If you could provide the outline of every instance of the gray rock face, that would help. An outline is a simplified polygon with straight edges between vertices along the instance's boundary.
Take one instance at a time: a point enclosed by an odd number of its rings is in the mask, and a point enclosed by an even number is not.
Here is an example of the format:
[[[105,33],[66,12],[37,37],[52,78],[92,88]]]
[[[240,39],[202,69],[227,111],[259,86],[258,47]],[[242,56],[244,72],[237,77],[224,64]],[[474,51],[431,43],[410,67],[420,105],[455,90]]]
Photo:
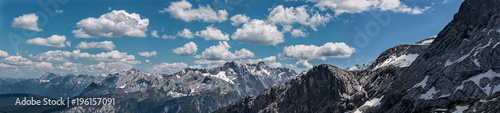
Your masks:
[[[368,69],[359,71],[350,71],[340,70],[332,66],[322,65],[315,67],[307,73],[285,83],[263,91],[260,95],[249,97],[216,112],[351,112],[390,112],[394,113],[417,112],[498,112],[500,108],[498,97],[500,96],[500,47],[500,1],[494,0],[465,0],[462,4],[459,11],[454,18],[437,36],[434,40],[428,39],[413,44],[397,46],[389,49],[381,54]],[[414,57],[414,60],[398,60],[401,59],[409,59]],[[409,58],[410,54],[418,54]],[[324,76],[334,76],[329,78]]]
[[[256,64],[250,64],[233,61],[235,62],[228,62],[222,66],[208,70],[187,68],[179,72],[170,75],[164,74],[154,74],[135,69],[108,75],[105,79],[98,83],[89,85],[79,97],[107,97],[116,98],[117,105],[113,106],[76,106],[69,108],[64,108],[57,110],[53,112],[106,112],[110,111],[121,112],[211,112],[228,105],[246,96],[259,94],[264,89],[291,79],[297,75],[296,72],[287,68],[269,68],[263,61]]]
[[[9,94],[18,93],[31,94],[49,97],[53,98],[66,97],[73,97],[79,95],[85,88],[85,87],[94,82],[101,81],[104,77],[97,76],[83,75],[66,75],[64,76],[52,73],[48,73],[43,75],[37,79],[32,79],[24,80],[17,82],[6,84],[0,86],[0,94]]]

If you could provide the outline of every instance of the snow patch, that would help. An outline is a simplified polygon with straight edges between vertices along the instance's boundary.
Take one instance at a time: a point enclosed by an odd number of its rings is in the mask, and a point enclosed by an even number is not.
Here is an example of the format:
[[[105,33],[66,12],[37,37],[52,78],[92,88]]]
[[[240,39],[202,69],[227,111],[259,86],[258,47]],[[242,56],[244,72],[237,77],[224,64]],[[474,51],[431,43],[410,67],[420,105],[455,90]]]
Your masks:
[[[452,112],[455,113],[463,113],[467,108],[468,110],[468,106],[456,106],[456,111]]]
[[[170,91],[166,94],[173,97],[174,98],[178,97],[187,96],[187,94],[180,93],[171,91]]]
[[[374,69],[378,69],[378,68],[387,66],[391,65],[399,67],[406,67],[410,66],[413,61],[417,58],[419,54],[409,54],[407,55],[402,55],[398,57],[394,56],[392,56],[386,60],[381,64],[377,65]]]
[[[425,87],[427,84],[426,83],[428,79],[429,76],[425,76],[425,78],[420,82],[416,84],[412,87],[412,89],[420,86],[420,87],[425,88]]]
[[[381,103],[380,101],[382,100],[384,96],[383,96],[379,98],[374,98],[371,100],[367,101],[361,106],[354,111],[354,113],[361,113],[363,112],[359,109],[364,106],[375,107],[380,105]]]
[[[347,68],[345,69],[349,71],[354,71],[365,70],[369,68],[373,62],[368,62],[370,63],[366,63],[361,65],[357,64],[354,66]]]
[[[40,80],[40,83],[45,83],[50,82],[50,80]]]
[[[270,72],[266,71],[268,70],[262,69],[261,70],[262,72],[266,74],[268,75],[266,76],[270,76],[271,75]]]
[[[235,84],[233,83],[235,82],[231,81],[237,78],[228,78],[225,73],[227,72],[225,71],[221,71],[216,75],[210,75],[210,76],[218,78],[231,83],[231,84]]]
[[[470,81],[475,83],[476,85],[482,89],[482,91],[488,95],[490,95],[499,91],[500,91],[500,85],[496,86],[492,86],[491,83],[486,86],[482,88],[481,88],[479,84],[480,84],[480,80],[483,78],[489,78],[491,80],[496,77],[500,77],[500,73],[498,73],[490,69],[490,70],[484,73],[479,74],[475,76],[471,77],[468,79],[463,81],[461,85],[457,87],[455,91],[460,90],[458,89],[462,90],[463,88],[463,84]]]
[[[433,96],[439,91],[436,91],[435,87],[433,87],[426,92],[426,93],[421,95],[420,98],[421,99],[428,100],[429,99],[433,99]]]
[[[464,59],[470,56],[470,54],[472,51],[468,54],[466,55],[465,55],[454,61],[447,60],[447,61],[445,65],[445,67],[455,64],[455,63],[463,61]]]
[[[415,45],[429,45],[435,40],[433,39],[430,39],[426,40],[412,44]]]
[[[475,60],[472,60],[476,66],[481,67],[481,66],[477,60],[478,59],[473,59]]]
[[[126,87],[127,84],[124,84],[118,87],[116,87],[122,89]]]

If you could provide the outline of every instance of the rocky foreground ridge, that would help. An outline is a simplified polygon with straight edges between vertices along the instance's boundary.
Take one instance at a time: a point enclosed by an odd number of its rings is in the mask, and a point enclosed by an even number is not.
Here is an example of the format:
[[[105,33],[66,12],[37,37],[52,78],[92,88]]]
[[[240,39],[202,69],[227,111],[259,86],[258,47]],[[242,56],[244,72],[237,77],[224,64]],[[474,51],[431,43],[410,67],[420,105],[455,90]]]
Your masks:
[[[414,44],[402,45],[389,49],[381,54],[371,65],[364,69],[341,69],[334,66],[325,64],[316,66],[305,74],[277,86],[264,90],[257,96],[252,96],[245,98],[241,101],[219,110],[216,112],[258,113],[279,112],[387,112],[399,113],[410,112],[500,112],[500,102],[498,98],[500,94],[500,45],[500,0],[465,0],[451,22],[439,33],[435,39],[428,39]]]

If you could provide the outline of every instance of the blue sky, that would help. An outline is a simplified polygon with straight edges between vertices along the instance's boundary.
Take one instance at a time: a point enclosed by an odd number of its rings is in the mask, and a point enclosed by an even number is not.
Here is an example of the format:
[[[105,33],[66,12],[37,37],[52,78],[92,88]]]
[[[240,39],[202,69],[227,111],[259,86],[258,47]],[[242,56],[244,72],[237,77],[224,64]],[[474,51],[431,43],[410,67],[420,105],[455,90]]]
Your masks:
[[[299,72],[320,64],[330,64],[343,68],[374,61],[382,51],[400,44],[410,44],[435,35],[453,18],[463,0],[371,0],[339,0],[335,1],[299,0],[294,1],[276,0],[254,0],[250,1],[236,0],[190,0],[186,1],[146,0],[139,1],[125,0],[118,2],[110,0],[50,0],[46,1],[32,0],[18,0],[14,1],[0,1],[0,46],[0,77],[37,77],[47,72],[82,74],[105,74],[125,70],[133,67],[157,73],[171,73],[187,67],[209,68],[217,66],[226,61],[239,61],[251,63],[263,61],[274,67],[280,66],[292,68]],[[357,41],[361,33],[366,35],[369,41]],[[181,35],[183,29],[189,29],[191,36]],[[378,21],[374,15],[383,15],[384,22]],[[147,55],[138,53],[154,51],[156,53]],[[241,22],[234,16],[239,15]],[[386,21],[387,14],[391,20]],[[155,30],[158,37],[152,34]],[[357,32],[358,27],[362,32]]]

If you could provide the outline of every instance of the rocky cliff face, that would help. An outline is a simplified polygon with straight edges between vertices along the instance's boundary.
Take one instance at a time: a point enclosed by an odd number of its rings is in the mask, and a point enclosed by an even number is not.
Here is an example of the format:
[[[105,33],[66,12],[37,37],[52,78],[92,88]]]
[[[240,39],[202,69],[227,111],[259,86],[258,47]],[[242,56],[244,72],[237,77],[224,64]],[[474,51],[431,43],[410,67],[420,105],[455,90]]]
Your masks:
[[[304,75],[298,77],[285,83],[263,91],[260,95],[246,98],[239,102],[218,111],[219,112],[350,112],[393,112],[397,113],[408,112],[496,112],[500,110],[498,97],[500,89],[500,50],[498,46],[500,42],[500,1],[494,0],[465,0],[454,18],[437,36],[434,40],[428,39],[413,44],[397,46],[386,51],[377,58],[368,69],[356,71],[341,70],[333,66],[325,65],[316,66]]]

